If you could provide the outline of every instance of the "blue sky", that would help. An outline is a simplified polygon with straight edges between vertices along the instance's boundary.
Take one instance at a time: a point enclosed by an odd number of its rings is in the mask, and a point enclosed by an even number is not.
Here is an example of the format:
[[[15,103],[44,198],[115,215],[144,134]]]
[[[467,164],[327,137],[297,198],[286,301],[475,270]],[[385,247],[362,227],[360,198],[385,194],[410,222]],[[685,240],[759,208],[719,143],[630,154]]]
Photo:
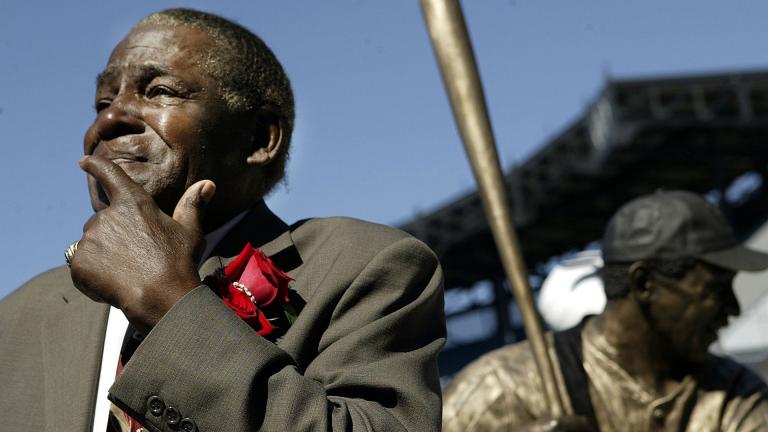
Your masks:
[[[105,1],[52,2],[7,0],[0,3],[0,140],[0,183],[5,185],[0,224],[0,269],[6,278],[0,286],[0,298],[40,271],[63,264],[63,248],[78,237],[90,213],[84,175],[76,165],[82,151],[82,135],[94,117],[92,105],[95,76],[104,65],[111,50],[136,20],[164,7],[185,6],[211,11],[234,19],[258,33],[273,48],[292,80],[297,102],[297,124],[287,182],[267,200],[287,222],[311,216],[347,215],[393,225],[428,211],[473,187],[471,174],[456,132],[416,0],[354,1],[109,2]],[[503,165],[512,167],[579,115],[607,78],[629,77],[768,68],[766,54],[768,3],[756,1],[648,0],[632,2],[616,0],[568,1],[464,1],[465,12],[478,59]]]

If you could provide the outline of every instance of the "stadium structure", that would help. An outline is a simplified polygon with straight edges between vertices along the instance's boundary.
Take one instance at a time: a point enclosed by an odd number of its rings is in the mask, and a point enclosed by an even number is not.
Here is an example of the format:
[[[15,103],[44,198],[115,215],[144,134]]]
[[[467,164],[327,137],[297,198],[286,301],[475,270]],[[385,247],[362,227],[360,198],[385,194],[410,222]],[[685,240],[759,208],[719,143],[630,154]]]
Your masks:
[[[746,240],[760,231],[768,216],[768,186],[765,181],[768,164],[768,72],[754,71],[652,79],[610,79],[582,115],[524,161],[505,172],[505,181],[522,250],[535,291],[552,261],[589,247],[596,247],[610,215],[629,199],[659,189],[685,189],[704,193],[726,213],[740,238]],[[472,191],[400,226],[427,244],[438,254],[445,271],[449,341],[440,358],[441,374],[448,378],[468,362],[491,349],[525,337],[477,192]],[[761,370],[768,342],[742,341],[749,334],[768,335],[768,317],[763,331],[742,331],[728,352]],[[750,318],[750,310],[758,311],[768,289],[767,276],[737,286],[737,296],[741,299],[744,318]],[[475,337],[462,337],[461,330],[475,317]],[[757,247],[768,251],[768,232],[757,236]]]

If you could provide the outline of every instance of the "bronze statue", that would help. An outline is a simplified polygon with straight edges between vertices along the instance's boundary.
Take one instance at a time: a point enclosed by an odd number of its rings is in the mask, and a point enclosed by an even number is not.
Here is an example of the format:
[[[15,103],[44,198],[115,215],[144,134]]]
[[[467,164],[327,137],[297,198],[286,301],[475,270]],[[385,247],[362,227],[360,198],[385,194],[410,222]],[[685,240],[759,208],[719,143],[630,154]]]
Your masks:
[[[587,318],[573,329],[548,335],[549,352],[554,360],[557,378],[570,395],[566,411],[577,415],[557,418],[550,416],[528,342],[503,347],[480,358],[460,372],[444,391],[443,431],[551,430],[650,431],[717,431],[768,430],[768,387],[757,375],[730,359],[708,353],[708,347],[717,337],[717,331],[741,311],[731,285],[737,271],[755,271],[768,268],[768,255],[745,248],[735,240],[722,214],[698,195],[683,191],[666,191],[641,197],[623,206],[611,219],[604,235],[602,276],[608,301],[603,314]]]

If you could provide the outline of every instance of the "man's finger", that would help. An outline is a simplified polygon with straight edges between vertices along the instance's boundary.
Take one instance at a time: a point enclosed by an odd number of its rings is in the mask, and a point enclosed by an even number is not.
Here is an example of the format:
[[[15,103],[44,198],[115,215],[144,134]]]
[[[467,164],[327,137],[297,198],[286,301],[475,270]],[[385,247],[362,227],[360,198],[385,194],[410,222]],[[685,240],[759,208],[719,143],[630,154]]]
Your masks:
[[[182,196],[176,206],[173,213],[173,219],[189,229],[199,231],[202,229],[202,221],[206,206],[214,194],[216,189],[215,184],[209,180],[201,180],[189,187]]]
[[[111,202],[119,200],[121,195],[139,193],[145,193],[142,187],[137,184],[127,175],[123,169],[113,162],[98,156],[89,155],[82,158],[79,163],[80,167],[86,172],[94,177],[103,188]]]

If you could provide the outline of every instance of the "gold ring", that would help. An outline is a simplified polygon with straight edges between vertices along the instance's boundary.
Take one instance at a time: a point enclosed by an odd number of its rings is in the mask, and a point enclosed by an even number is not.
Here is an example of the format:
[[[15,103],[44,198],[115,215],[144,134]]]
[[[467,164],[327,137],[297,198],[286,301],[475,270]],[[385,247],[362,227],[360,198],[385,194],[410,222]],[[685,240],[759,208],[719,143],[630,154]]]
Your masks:
[[[79,242],[79,240],[78,240],[69,245],[66,249],[64,253],[65,258],[67,266],[71,268],[71,261],[77,249]]]

